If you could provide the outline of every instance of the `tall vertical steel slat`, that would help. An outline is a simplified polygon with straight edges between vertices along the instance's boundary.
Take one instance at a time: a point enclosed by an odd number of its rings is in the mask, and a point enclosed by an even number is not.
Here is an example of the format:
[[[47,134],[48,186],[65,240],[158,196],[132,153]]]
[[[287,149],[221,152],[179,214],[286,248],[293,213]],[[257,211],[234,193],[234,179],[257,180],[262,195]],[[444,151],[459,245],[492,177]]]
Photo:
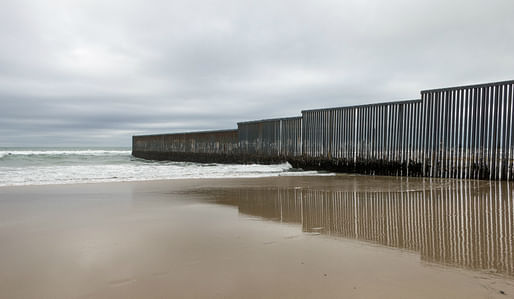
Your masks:
[[[321,150],[320,148],[321,153],[321,157],[326,157],[327,151],[327,131],[326,114],[326,110],[320,110],[319,112],[322,131],[321,138]]]
[[[377,107],[375,104],[372,109],[373,113],[372,120],[372,128],[373,132],[372,137],[372,158],[375,162],[377,159]]]
[[[469,128],[468,145],[468,159],[466,169],[467,174],[466,178],[474,178],[473,173],[473,166],[475,158],[475,152],[476,130],[475,126],[476,120],[476,89],[474,88],[470,88],[468,93],[469,113],[469,117],[468,124]]]
[[[497,148],[498,150],[497,142],[498,124],[497,119],[498,121],[498,100],[499,100],[498,96],[499,92],[498,93],[499,86],[497,85],[491,87],[492,94],[491,105],[492,108],[491,113],[491,128],[490,135],[491,133],[490,152],[490,162],[491,164],[490,179],[497,179]]]
[[[439,99],[438,93],[433,93],[435,94],[431,94],[430,109],[429,113],[430,117],[430,127],[428,132],[428,136],[430,139],[430,146],[427,150],[427,155],[430,155],[430,161],[429,176],[434,178],[435,172],[435,167],[434,163],[436,158],[435,155],[437,149],[436,145],[437,141],[437,128],[438,110],[436,109],[436,105]]]
[[[332,139],[331,148],[331,154],[334,159],[337,159],[337,152],[338,132],[338,126],[339,122],[337,113],[337,109],[333,108],[335,109],[331,109],[331,113],[332,121],[331,119],[332,132],[332,136],[331,141]]]
[[[408,115],[409,115],[408,110],[411,104],[402,104],[401,107],[401,132],[400,130],[401,140],[400,148],[401,154],[401,162],[402,170],[401,175],[407,175],[407,170],[406,166],[408,161],[407,158],[409,149],[407,145],[409,144],[409,137],[410,127],[407,123]]]
[[[486,114],[487,120],[486,118],[485,139],[485,154],[484,154],[486,161],[486,166],[487,172],[485,175],[489,178],[491,178],[491,172],[492,168],[491,161],[491,155],[490,153],[492,149],[491,147],[492,131],[492,121],[493,115],[492,117],[493,99],[493,94],[491,86],[486,86]]]
[[[488,107],[489,111],[488,116],[488,122],[487,137],[488,135],[487,144],[487,157],[489,173],[489,179],[492,179],[494,175],[493,146],[494,140],[494,112],[494,96],[495,98],[494,90],[494,86],[488,86],[489,91],[488,100]]]
[[[430,157],[428,155],[428,151],[431,145],[431,141],[432,137],[429,130],[431,126],[432,120],[432,110],[430,107],[429,94],[424,92],[423,97],[423,105],[424,109],[423,109],[422,113],[424,120],[423,125],[424,127],[422,132],[423,134],[422,138],[423,144],[423,151],[422,155],[423,161],[422,160],[423,166],[423,176],[430,176],[430,172],[429,165],[427,165],[427,162]]]
[[[356,130],[357,138],[356,136],[357,146],[357,161],[361,160],[363,156],[362,157],[363,149],[363,138],[362,136],[364,123],[363,120],[363,107],[356,107],[357,123],[356,121],[357,126]]]
[[[343,144],[344,138],[343,140],[344,132],[344,124],[343,111],[342,109],[338,109],[339,128],[338,139],[338,157],[339,159],[343,158]]]
[[[353,119],[353,109],[349,108],[347,110],[347,122],[348,126],[347,131],[347,136],[346,140],[347,144],[347,160],[348,162],[353,161],[353,130],[354,126]]]
[[[396,132],[395,153],[395,158],[397,165],[401,165],[402,160],[401,155],[401,147],[400,149],[402,138],[403,140],[403,135],[401,129],[402,129],[401,122],[401,107],[403,107],[399,104],[396,105]],[[396,169],[396,171],[394,171],[398,174],[396,175],[401,174],[401,169]]]
[[[314,147],[313,149],[314,141],[315,131],[316,126],[313,113],[308,113],[309,117],[309,123],[307,124],[304,124],[304,129],[308,125],[309,135],[307,136],[308,140],[308,156],[310,157],[314,156]]]
[[[391,105],[392,113],[392,121],[393,119],[392,127],[391,154],[391,160],[395,163],[398,161],[397,152],[398,132],[398,105]],[[395,174],[395,170],[390,170],[394,172]]]
[[[484,138],[485,122],[486,116],[484,112],[485,101],[485,97],[483,96],[484,92],[484,87],[477,88],[477,103],[478,107],[477,112],[477,137],[478,135],[477,144],[477,174],[476,176],[479,180],[483,174],[484,165],[483,154],[484,150],[484,146],[483,142]]]
[[[323,111],[319,110],[317,113],[318,115],[318,119],[320,131],[318,142],[319,145],[317,157],[323,157],[324,153],[324,145],[325,131],[324,124]]]
[[[513,129],[514,123],[514,104],[513,100],[514,92],[514,84],[508,84],[508,103],[509,117],[508,126],[509,130],[507,134],[509,138],[508,147],[509,152],[507,156],[508,165],[507,168],[507,179],[512,181],[514,154],[514,127]]]
[[[387,134],[386,130],[387,126],[387,106],[385,105],[381,105],[381,123],[380,121],[381,128],[380,133],[381,131],[381,160],[384,164],[387,160],[387,152],[386,154],[387,146],[387,138],[386,140]]]
[[[465,126],[463,122],[463,117],[464,117],[462,108],[463,104],[463,89],[457,90],[456,105],[455,104],[454,117],[455,117],[454,126],[455,133],[454,140],[454,152],[455,152],[453,165],[454,169],[454,173],[453,178],[461,178],[462,160],[462,136],[465,129]]]
[[[348,162],[354,163],[354,135],[355,125],[354,121],[355,121],[354,112],[353,108],[349,108],[348,110],[349,126],[347,143],[348,141]]]
[[[352,113],[353,109],[349,108],[347,109],[346,110],[346,121],[347,125],[346,132],[346,159],[348,163],[353,160],[353,154],[352,150],[353,140],[353,120]]]
[[[445,102],[445,110],[444,117],[445,117],[443,130],[444,130],[444,160],[445,169],[441,176],[446,178],[451,177],[452,170],[451,167],[453,160],[453,148],[451,148],[452,144],[452,133],[453,127],[451,121],[452,121],[453,107],[455,96],[455,92],[456,91],[452,90],[447,93],[447,98]]]
[[[342,116],[343,130],[342,143],[343,141],[342,158],[346,161],[347,161],[348,149],[347,151],[348,141],[347,143],[348,135],[348,114],[347,116],[348,109],[342,109]]]
[[[443,97],[440,108],[441,110],[441,114],[439,132],[439,146],[440,146],[438,151],[439,155],[439,162],[440,168],[438,177],[445,178],[445,169],[446,159],[447,153],[446,155],[447,133],[447,118],[448,104],[449,100],[448,100],[450,92],[447,91],[443,93]]]
[[[390,159],[393,163],[397,162],[396,149],[397,139],[398,135],[397,132],[397,105],[389,105],[391,108],[391,116],[392,122],[391,131],[391,140],[390,155],[391,159]],[[395,170],[390,169],[389,172],[393,171]]]
[[[319,109],[316,113],[317,117],[317,122],[319,130],[319,134],[317,134],[317,143],[318,147],[317,148],[316,157],[322,157],[323,155],[323,134],[324,132],[323,127],[323,122],[322,113]]]
[[[304,155],[309,157],[312,156],[312,140],[311,142],[312,130],[314,129],[314,125],[312,119],[312,113],[310,112],[305,112],[305,116],[306,116],[305,120],[302,124],[303,129],[304,133],[304,144],[303,146],[302,144]]]
[[[332,110],[324,110],[324,114],[323,114],[325,126],[325,157],[328,158],[330,157],[330,149],[331,131],[332,131],[331,128],[332,126],[330,120],[330,111]]]
[[[334,150],[334,146],[335,140],[334,142],[335,137],[336,127],[334,121],[335,117],[334,116],[334,109],[330,109],[329,112],[330,119],[329,120],[329,129],[330,127],[329,135],[330,139],[329,148],[329,158],[333,158],[332,157]]]
[[[355,162],[359,160],[362,147],[361,142],[361,134],[362,124],[361,109],[358,107],[354,107],[355,115],[355,143],[355,155],[354,153],[355,159],[354,157]]]
[[[498,140],[497,144],[498,146],[497,159],[498,179],[506,179],[506,174],[504,166],[505,166],[505,129],[506,131],[505,121],[507,114],[506,115],[505,98],[505,90],[506,86],[503,84],[500,85],[498,90],[499,94],[499,109],[498,114],[499,112],[498,126],[499,130],[498,135]]]
[[[471,137],[472,145],[472,153],[470,171],[470,178],[476,179],[478,178],[477,173],[477,167],[479,159],[478,158],[478,152],[479,130],[478,125],[479,119],[478,115],[479,107],[479,88],[473,88],[472,97],[473,95],[472,104],[473,109],[472,122],[472,133]]]
[[[355,125],[355,156],[354,160],[357,161],[360,157],[360,152],[362,148],[361,143],[361,137],[360,130],[362,129],[362,125],[361,120],[362,122],[361,112],[361,108],[360,110],[358,106],[354,108],[355,112],[355,118],[356,116]]]
[[[341,128],[340,133],[340,153],[339,157],[344,161],[346,153],[345,147],[346,145],[346,132],[347,124],[345,111],[346,110],[341,108],[339,111],[340,115]]]
[[[411,105],[410,113],[409,124],[412,124],[411,132],[411,136],[409,163],[409,173],[411,170],[411,162],[416,163],[418,159],[417,153],[418,149],[418,140],[417,140],[419,133],[418,134],[419,128],[419,121],[420,121],[419,117],[417,113],[419,105],[419,101]]]
[[[504,162],[504,179],[508,181],[511,180],[510,173],[510,146],[511,138],[510,134],[511,124],[510,119],[511,121],[511,101],[510,96],[511,90],[510,92],[511,84],[506,84],[504,88],[504,103],[505,107],[504,122]]]
[[[331,140],[332,126],[330,118],[331,114],[331,109],[329,110],[325,110],[324,113],[324,117],[326,126],[325,135],[326,143],[325,141],[326,146],[325,151],[325,156],[326,158],[330,158],[331,150]]]
[[[367,106],[363,107],[363,118],[364,116],[363,125],[363,138],[362,136],[363,142],[363,156],[362,158],[367,161],[369,161],[368,153],[369,135],[369,107],[371,106]]]
[[[390,141],[392,136],[391,131],[391,107],[388,105],[386,105],[386,119],[385,126],[386,128],[384,136],[385,140],[385,160],[390,163]]]
[[[411,161],[415,160],[416,141],[414,133],[417,128],[417,123],[414,119],[414,112],[416,108],[416,103],[412,103],[410,104],[409,105],[409,116],[410,117],[405,120],[405,124],[409,129],[409,141],[407,145],[409,150],[408,154],[407,167],[407,175],[410,175]]]
[[[461,103],[461,116],[462,114],[461,122],[463,127],[460,138],[461,149],[460,158],[461,156],[460,171],[460,178],[466,178],[467,163],[469,158],[469,154],[470,146],[469,141],[471,133],[470,132],[470,125],[469,123],[471,107],[469,97],[470,89],[468,88],[462,92],[461,98],[462,96]]]
[[[302,112],[302,140],[301,144],[302,150],[302,156],[305,155],[309,155],[310,151],[310,149],[306,146],[310,146],[310,143],[308,139],[309,133],[309,128],[313,127],[311,126],[310,125],[308,129],[306,126],[308,124],[310,124],[310,116],[308,112]]]
[[[475,136],[474,124],[475,102],[474,98],[475,88],[469,88],[467,96],[467,102],[469,106],[468,113],[468,130],[469,134],[467,137],[467,150],[468,156],[467,154],[466,174],[466,178],[473,178],[471,173],[472,169],[472,165],[474,156],[474,134]]]
[[[399,104],[398,107],[398,142],[398,156],[400,168],[398,172],[399,174],[403,176],[406,174],[403,168],[403,166],[405,162],[405,155],[404,157],[405,149],[405,142],[408,138],[407,134],[408,134],[405,130],[405,123],[404,125],[406,111],[405,110],[405,106],[407,106],[403,104]]]
[[[315,130],[313,131],[312,140],[312,147],[313,151],[312,153],[312,157],[318,157],[319,155],[318,148],[320,143],[319,142],[320,132],[321,134],[319,127],[319,121],[318,112],[316,111],[312,113],[313,115],[313,122]]]
[[[302,110],[302,115],[300,119],[300,131],[299,136],[300,134],[300,140],[299,144],[300,150],[299,156],[303,156],[305,154],[304,150],[305,140],[305,135],[304,124],[306,121],[307,116],[305,112],[303,111]]]
[[[368,107],[369,110],[368,133],[369,138],[368,143],[369,144],[368,155],[369,160],[372,161],[374,160],[374,156],[373,147],[375,145],[374,140],[375,133],[374,129],[375,123],[375,105]]]
[[[311,152],[312,157],[318,157],[319,136],[320,135],[319,128],[318,116],[317,112],[313,112],[312,115],[312,124],[314,125],[314,129],[312,133],[313,133],[311,137],[312,143],[311,148],[312,146],[312,154]]]
[[[418,141],[418,162],[422,164],[423,168],[422,167],[423,174],[421,175],[425,176],[425,162],[424,158],[425,154],[425,143],[426,145],[425,136],[425,131],[427,126],[426,123],[427,123],[426,118],[426,109],[425,100],[421,100],[421,101],[418,106],[417,113],[417,115],[419,119],[418,136],[417,135]]]
[[[500,180],[504,178],[503,173],[503,142],[504,137],[503,135],[504,131],[503,124],[504,124],[503,120],[505,115],[504,104],[503,97],[504,99],[504,93],[503,84],[498,85],[497,92],[497,119],[496,124],[497,122],[496,143],[496,179]]]
[[[364,106],[362,109],[362,115],[363,119],[361,123],[363,127],[361,131],[362,133],[362,143],[363,145],[362,150],[362,154],[361,159],[366,160],[368,159],[367,153],[368,149],[368,125],[369,127],[368,120],[368,112],[369,106]]]
[[[343,113],[342,109],[337,109],[338,126],[337,141],[337,155],[338,159],[341,159],[343,156],[343,132],[344,128],[343,117]]]
[[[479,178],[482,178],[486,175],[484,174],[486,167],[486,142],[487,122],[488,124],[487,117],[487,109],[486,88],[482,87],[480,91],[480,113],[479,115],[481,120],[480,127],[480,173]]]
[[[355,166],[357,159],[359,147],[358,140],[359,119],[358,114],[358,108],[354,107],[351,109],[353,110],[352,114],[354,118],[353,123],[354,127],[352,131],[353,131],[353,139],[352,137],[353,143],[353,162]]]
[[[410,114],[409,119],[407,125],[411,125],[410,133],[409,156],[409,175],[411,172],[411,166],[416,162],[417,158],[416,154],[417,150],[417,138],[416,140],[417,135],[416,133],[418,129],[418,121],[420,120],[416,120],[416,112],[418,104],[418,102],[417,102],[410,104]]]
[[[316,157],[317,155],[317,149],[318,141],[317,139],[319,134],[318,129],[317,115],[316,112],[312,112],[311,115],[311,123],[313,128],[310,136],[311,150],[310,156],[312,157]]]
[[[448,155],[448,139],[447,141],[448,135],[448,114],[451,92],[447,91],[445,94],[443,103],[441,108],[443,113],[442,114],[441,125],[440,129],[441,137],[441,164],[440,177],[447,177],[447,173]]]
[[[412,158],[413,150],[413,144],[412,137],[413,137],[412,133],[414,129],[415,125],[414,121],[412,119],[412,112],[414,105],[415,104],[411,103],[406,105],[407,107],[407,114],[406,116],[404,125],[407,130],[407,140],[405,148],[406,148],[406,175],[409,176],[410,174],[410,162]]]
[[[387,105],[389,112],[388,119],[389,117],[389,125],[387,135],[387,160],[390,162],[394,160],[393,152],[394,138],[394,127],[395,123],[394,122],[394,106],[390,105]]]
[[[437,159],[438,141],[438,130],[439,126],[438,125],[440,117],[440,113],[438,107],[440,99],[440,93],[436,92],[434,95],[432,103],[432,113],[433,113],[431,130],[432,134],[431,146],[432,148],[429,153],[431,156],[431,160],[430,177],[435,177],[437,172],[437,165],[436,167]]]
[[[510,136],[509,132],[510,118],[510,104],[509,99],[510,89],[510,85],[506,84],[504,87],[503,95],[504,107],[505,112],[503,121],[504,125],[503,124],[504,129],[503,134],[503,168],[504,170],[503,179],[509,180],[510,176],[509,175],[509,146]]]
[[[452,110],[452,123],[451,121],[452,129],[452,141],[451,139],[452,147],[452,158],[450,167],[451,171],[449,177],[454,178],[459,178],[460,172],[460,167],[459,169],[460,161],[460,142],[459,138],[463,128],[460,122],[462,115],[460,112],[461,100],[461,95],[462,89],[454,90]]]
[[[337,128],[336,143],[337,159],[339,160],[341,157],[341,140],[342,126],[341,109],[337,109],[335,112],[337,117]]]
[[[382,106],[378,105],[374,107],[375,111],[374,130],[375,130],[374,143],[374,160],[376,161],[380,161],[380,115],[381,107]]]
[[[495,166],[495,175],[497,180],[501,179],[502,175],[501,174],[501,168],[502,142],[501,142],[503,130],[502,124],[503,114],[503,85],[497,85],[496,90],[496,114],[497,112],[496,119],[496,139],[495,146],[496,148],[494,156],[495,163],[494,168]]]
[[[475,108],[473,113],[474,125],[473,143],[474,143],[473,149],[474,173],[474,178],[479,179],[480,175],[481,160],[480,159],[481,155],[480,150],[482,139],[482,125],[483,117],[481,117],[482,109],[482,100],[481,96],[482,92],[481,88],[475,88],[474,95],[474,100],[473,100]]]
[[[381,162],[383,161],[383,154],[382,156],[383,150],[383,109],[384,105],[378,105],[377,108],[377,114],[376,119],[377,117],[376,130],[377,134],[376,141],[377,145],[376,146],[376,159]]]
[[[372,131],[373,123],[372,113],[373,107],[372,105],[368,105],[367,107],[366,105],[366,119],[365,124],[366,128],[365,133],[365,139],[366,145],[365,158],[368,163],[373,160],[372,159],[372,143],[373,145],[372,139],[373,133]],[[371,169],[369,168],[367,169],[368,173],[371,173]]]
[[[387,106],[383,105],[381,105],[381,109],[380,130],[380,137],[381,147],[380,151],[381,159],[382,163],[385,163],[386,159],[386,134],[387,117],[386,110]]]
[[[320,126],[321,130],[320,139],[319,145],[320,144],[319,152],[319,156],[317,157],[323,157],[325,156],[326,140],[325,141],[326,135],[326,129],[325,124],[324,111],[320,110],[319,112],[318,110]]]
[[[461,97],[461,122],[463,129],[461,132],[460,141],[461,148],[460,149],[460,172],[459,176],[462,180],[466,175],[466,168],[469,150],[469,146],[468,142],[470,134],[469,129],[468,121],[469,117],[469,101],[468,97],[469,93],[469,87],[462,92]]]
[[[461,139],[462,133],[465,128],[462,122],[463,114],[461,110],[462,104],[462,95],[463,89],[455,90],[456,97],[455,95],[455,101],[453,113],[454,120],[453,123],[453,133],[454,131],[453,142],[454,152],[452,164],[452,168],[453,168],[451,177],[456,178],[460,178],[461,171],[461,152],[462,148],[461,143]]]

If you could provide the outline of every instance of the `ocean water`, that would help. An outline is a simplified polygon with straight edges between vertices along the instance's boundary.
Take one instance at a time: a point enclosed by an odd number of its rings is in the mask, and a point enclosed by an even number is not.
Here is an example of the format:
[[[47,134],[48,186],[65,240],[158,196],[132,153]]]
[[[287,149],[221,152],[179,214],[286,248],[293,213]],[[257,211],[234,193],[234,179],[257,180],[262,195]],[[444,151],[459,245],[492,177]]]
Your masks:
[[[267,165],[207,164],[183,162],[164,162],[144,160],[132,157],[130,148],[0,148],[0,186],[62,184],[104,182],[135,181],[192,178],[228,178],[282,176],[315,175],[330,175],[311,171],[299,171],[294,169],[287,163],[275,165]]]

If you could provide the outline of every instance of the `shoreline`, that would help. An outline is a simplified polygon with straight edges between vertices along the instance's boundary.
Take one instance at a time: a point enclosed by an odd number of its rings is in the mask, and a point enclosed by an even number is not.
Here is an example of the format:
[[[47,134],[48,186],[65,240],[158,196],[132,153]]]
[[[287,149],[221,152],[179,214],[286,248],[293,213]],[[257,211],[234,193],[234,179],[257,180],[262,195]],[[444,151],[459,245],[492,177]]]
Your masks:
[[[126,184],[133,183],[137,184],[144,183],[186,182],[191,181],[199,182],[204,181],[232,181],[263,180],[289,178],[308,178],[315,179],[328,177],[341,179],[356,178],[367,178],[371,180],[396,181],[403,183],[414,182],[420,183],[424,182],[433,183],[440,183],[456,181],[459,182],[470,182],[484,184],[510,184],[514,185],[514,182],[508,181],[502,181],[471,179],[447,178],[414,177],[379,175],[371,175],[355,173],[336,173],[326,172],[328,173],[317,174],[295,175],[276,175],[249,177],[213,177],[177,178],[138,180],[114,181],[97,181],[81,182],[59,183],[37,184],[15,185],[0,185],[0,190],[6,188],[40,187],[65,186],[78,186],[104,184]]]

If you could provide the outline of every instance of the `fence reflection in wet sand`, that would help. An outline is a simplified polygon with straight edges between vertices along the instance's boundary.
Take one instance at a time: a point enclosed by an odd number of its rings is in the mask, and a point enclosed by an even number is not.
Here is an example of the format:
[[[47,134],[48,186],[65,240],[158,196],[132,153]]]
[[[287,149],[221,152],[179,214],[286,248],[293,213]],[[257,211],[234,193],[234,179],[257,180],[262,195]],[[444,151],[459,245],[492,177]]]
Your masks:
[[[317,233],[359,240],[419,252],[423,261],[474,269],[493,271],[514,277],[514,235],[514,190],[511,184],[504,182],[492,182],[484,189],[479,181],[467,181],[451,180],[442,186],[420,191],[374,192],[361,192],[335,191],[304,189],[278,189],[270,190],[238,189],[221,193],[222,202],[238,206],[241,213],[282,222],[300,223],[304,232]]]

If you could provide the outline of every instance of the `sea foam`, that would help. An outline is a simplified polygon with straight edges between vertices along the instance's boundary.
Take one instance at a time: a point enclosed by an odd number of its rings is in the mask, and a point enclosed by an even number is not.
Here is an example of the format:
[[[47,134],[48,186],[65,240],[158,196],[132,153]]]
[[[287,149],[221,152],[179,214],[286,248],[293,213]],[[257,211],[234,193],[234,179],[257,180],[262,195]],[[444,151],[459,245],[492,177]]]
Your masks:
[[[0,154],[0,186],[61,184],[105,182],[138,181],[176,179],[213,178],[245,178],[281,176],[316,175],[330,175],[312,171],[308,172],[294,170],[289,163],[270,165],[251,164],[247,165],[235,164],[207,164],[183,162],[168,162],[144,160],[132,157],[130,150],[114,150],[104,149],[86,150],[80,149],[76,150],[62,149],[43,150],[35,149],[11,150],[1,149]]]

